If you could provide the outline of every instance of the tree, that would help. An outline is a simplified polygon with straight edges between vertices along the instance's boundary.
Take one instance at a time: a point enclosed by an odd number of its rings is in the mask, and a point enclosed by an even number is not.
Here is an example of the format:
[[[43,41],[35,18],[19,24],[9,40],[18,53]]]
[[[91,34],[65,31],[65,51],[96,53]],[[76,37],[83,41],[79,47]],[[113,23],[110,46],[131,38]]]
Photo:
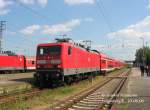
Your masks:
[[[136,56],[135,61],[138,65],[139,64],[143,64],[143,63],[147,65],[150,65],[150,48],[148,47],[144,47],[144,51],[143,48],[141,48],[137,50],[136,51],[135,58]]]

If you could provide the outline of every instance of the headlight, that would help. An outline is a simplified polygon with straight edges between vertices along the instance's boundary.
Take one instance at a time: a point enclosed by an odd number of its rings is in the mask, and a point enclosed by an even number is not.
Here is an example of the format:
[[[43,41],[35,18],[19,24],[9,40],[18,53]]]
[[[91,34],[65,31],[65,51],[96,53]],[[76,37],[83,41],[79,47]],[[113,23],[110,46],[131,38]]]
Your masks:
[[[53,60],[50,60],[50,63],[53,64],[60,64],[61,62],[61,60],[57,60],[59,59],[55,60],[57,59]]]
[[[37,60],[37,64],[46,64],[46,60]]]

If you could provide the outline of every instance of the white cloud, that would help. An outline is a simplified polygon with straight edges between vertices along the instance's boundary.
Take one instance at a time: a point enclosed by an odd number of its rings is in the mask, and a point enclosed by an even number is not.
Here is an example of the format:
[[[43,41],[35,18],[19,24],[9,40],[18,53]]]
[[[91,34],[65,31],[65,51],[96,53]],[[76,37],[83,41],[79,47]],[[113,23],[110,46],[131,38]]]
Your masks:
[[[21,0],[19,1],[25,4],[34,4],[35,2],[35,0]]]
[[[94,20],[95,19],[88,17],[90,18],[85,18],[84,20],[88,22],[93,22]]]
[[[109,38],[121,38],[133,40],[138,39],[141,37],[148,38],[150,38],[150,16],[148,16],[141,21],[136,24],[132,25],[129,26],[116,32],[110,33],[107,35]]]
[[[107,34],[107,38],[109,38],[110,42],[114,42],[113,43],[111,47],[111,51],[113,51],[113,55],[118,57],[124,55],[124,59],[132,59],[136,56],[134,56],[136,49],[140,48],[140,46],[141,48],[143,43],[142,40],[139,38],[143,37],[145,42],[144,41],[145,45],[147,41],[147,45],[150,46],[149,43],[150,45],[150,16],[148,16],[146,17],[140,21],[135,24],[133,24],[125,28],[112,33]],[[126,52],[124,54],[124,52],[126,48]]]
[[[9,6],[13,4],[14,4],[14,0],[0,0],[0,15],[4,15],[11,11]],[[16,3],[18,1],[24,4],[29,5],[36,5],[37,4],[41,6],[41,7],[45,7],[48,3],[48,0],[16,0]]]
[[[85,4],[94,4],[95,2],[95,0],[65,0],[65,4],[66,3],[70,5],[74,5]]]
[[[10,10],[8,8],[9,5],[13,4],[13,2],[9,0],[0,0],[0,15],[4,15],[7,14]]]
[[[17,35],[17,32],[9,31],[8,30],[6,34],[8,34],[8,36],[13,36]]]
[[[35,34],[35,32],[41,33],[44,34],[56,35],[57,34],[62,34],[72,31],[72,29],[79,25],[80,25],[81,21],[82,20],[77,19],[73,19],[73,20],[60,24],[56,24],[51,26],[47,25],[34,25],[28,26],[21,30],[20,32],[23,34],[27,35],[31,35]]]
[[[150,0],[148,1],[148,5],[147,8],[149,8],[150,10]]]
[[[122,43],[116,43],[111,45],[110,46],[106,45],[96,45],[92,46],[93,48],[98,50],[103,53],[105,53],[111,57],[114,58],[124,60],[134,60],[135,56],[134,57],[136,49],[140,47],[136,44],[125,43],[124,47]]]
[[[43,7],[44,7],[48,4],[48,0],[20,0],[20,2],[22,2],[24,4],[31,5],[38,4]]]
[[[26,28],[21,30],[20,32],[26,35],[31,35],[35,33],[35,31],[37,31],[41,28],[40,25],[33,25],[26,27]]]
[[[38,0],[38,3],[42,6],[44,7],[45,6],[48,4],[48,0]]]
[[[52,26],[46,25],[43,26],[44,28],[42,33],[45,34],[55,35],[56,34],[62,34],[68,32],[69,32],[75,27],[81,24],[79,23],[82,22],[78,19],[74,19],[65,23],[53,25]]]

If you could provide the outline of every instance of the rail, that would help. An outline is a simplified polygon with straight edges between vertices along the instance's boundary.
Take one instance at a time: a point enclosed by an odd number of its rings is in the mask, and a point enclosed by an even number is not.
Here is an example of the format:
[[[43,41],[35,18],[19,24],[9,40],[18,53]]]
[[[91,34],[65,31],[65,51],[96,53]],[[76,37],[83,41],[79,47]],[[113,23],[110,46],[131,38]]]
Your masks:
[[[128,70],[123,72],[122,71],[121,76],[119,73],[119,76],[112,77],[108,77],[108,79],[107,79],[102,83],[95,85],[91,88],[87,90],[83,91],[80,93],[74,96],[68,98],[67,100],[63,101],[60,102],[51,107],[50,110],[52,109],[53,110],[99,110],[104,107],[106,106],[111,107],[113,103],[104,103],[100,101],[102,101],[101,92],[101,88],[102,88],[108,84],[112,85],[111,84],[112,82],[110,81],[115,80],[117,80],[113,82],[117,82],[115,87],[110,94],[118,94],[121,89],[123,86],[127,78],[129,73],[130,73],[130,70]],[[109,97],[109,100],[113,100],[117,97],[113,96],[115,97]]]

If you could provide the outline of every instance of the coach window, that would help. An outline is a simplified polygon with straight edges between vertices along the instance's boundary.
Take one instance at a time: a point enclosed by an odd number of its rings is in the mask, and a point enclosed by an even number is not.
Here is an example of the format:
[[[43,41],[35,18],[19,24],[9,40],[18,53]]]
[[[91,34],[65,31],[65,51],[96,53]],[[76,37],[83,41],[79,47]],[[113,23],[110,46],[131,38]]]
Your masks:
[[[105,63],[105,60],[102,60],[102,63]]]
[[[68,47],[68,55],[71,55],[72,51],[72,48],[70,47]]]

